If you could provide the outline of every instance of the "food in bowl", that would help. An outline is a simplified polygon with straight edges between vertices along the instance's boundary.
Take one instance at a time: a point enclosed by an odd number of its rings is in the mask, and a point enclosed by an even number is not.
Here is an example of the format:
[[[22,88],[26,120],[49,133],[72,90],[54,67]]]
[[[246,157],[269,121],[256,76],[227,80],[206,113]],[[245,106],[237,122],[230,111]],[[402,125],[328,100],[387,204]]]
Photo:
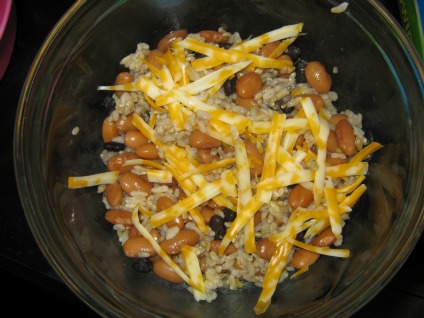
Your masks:
[[[238,32],[228,32],[225,27],[193,33],[182,29],[166,34],[153,49],[146,43],[138,43],[136,52],[122,59],[121,64],[128,70],[118,74],[114,85],[99,86],[99,90],[114,91],[110,114],[104,119],[102,130],[104,149],[100,156],[108,171],[100,174],[68,177],[68,188],[97,186],[106,208],[105,219],[112,224],[126,256],[134,259],[134,269],[142,273],[151,272],[172,283],[187,284],[197,301],[214,301],[219,288],[235,290],[250,282],[263,290],[254,309],[256,314],[265,313],[278,283],[287,278],[301,275],[323,255],[346,258],[351,254],[348,249],[341,248],[343,237],[342,229],[357,201],[366,190],[365,181],[370,155],[383,146],[366,138],[362,126],[362,115],[348,110],[337,112],[337,93],[331,90],[331,74],[320,61],[303,60],[301,50],[293,44],[302,33],[303,23],[284,26],[253,38],[243,40]]]

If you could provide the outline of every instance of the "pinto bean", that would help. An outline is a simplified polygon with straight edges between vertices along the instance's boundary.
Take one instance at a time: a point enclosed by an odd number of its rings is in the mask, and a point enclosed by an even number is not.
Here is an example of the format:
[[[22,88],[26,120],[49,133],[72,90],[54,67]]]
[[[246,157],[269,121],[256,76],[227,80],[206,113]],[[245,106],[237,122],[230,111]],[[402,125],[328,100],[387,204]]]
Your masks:
[[[252,108],[250,107],[254,107],[258,106],[258,105],[257,101],[253,98],[245,98],[237,97],[236,100],[236,105],[243,107],[249,110]]]
[[[318,259],[320,255],[320,254],[308,250],[302,249],[297,249],[294,253],[292,258],[291,261],[291,265],[297,269],[301,269],[307,266],[309,266],[315,263]]]
[[[224,43],[228,42],[229,38],[221,33],[217,31],[211,30],[204,30],[199,32],[199,35],[204,38],[206,42],[219,43]]]
[[[114,224],[122,224],[125,226],[129,226],[133,225],[133,223],[131,217],[131,211],[119,209],[109,209],[105,214],[105,218],[109,223]]]
[[[313,195],[312,191],[309,190],[298,184],[291,191],[288,197],[288,202],[290,206],[293,211],[295,210],[299,207],[305,208],[309,206],[309,204],[311,204],[313,200]]]
[[[161,236],[159,231],[155,228],[154,228],[150,230],[150,233],[157,242],[161,241],[162,240],[164,239]]]
[[[305,138],[304,134],[302,134],[298,136],[295,143],[295,146],[298,146],[303,147],[303,144],[305,140]]]
[[[232,146],[230,145],[226,145],[224,146],[223,147],[223,151],[226,153],[234,152],[235,150],[236,149]]]
[[[131,226],[128,234],[129,238],[137,237],[141,236],[141,234],[135,226]],[[150,230],[150,233],[155,240],[155,241],[159,242],[161,239],[160,232],[155,228],[154,228]]]
[[[263,238],[256,242],[256,251],[257,255],[263,259],[268,260],[270,260],[274,254],[274,253],[276,249],[276,245],[267,238]]]
[[[314,107],[318,113],[323,107],[324,109],[325,104],[323,98],[318,94],[301,94],[296,96],[296,97],[300,97],[304,98],[308,97],[312,100]],[[298,111],[301,107],[300,103],[299,102],[295,107]]]
[[[204,273],[206,272],[208,265],[206,257],[202,256],[200,256],[199,259],[199,263],[201,272]]]
[[[200,131],[200,130],[196,129],[190,134],[189,139],[189,143],[192,147],[200,149],[208,149],[218,147],[222,145],[222,141],[219,140],[207,134]]]
[[[151,142],[149,142],[135,149],[135,152],[140,158],[145,159],[158,159],[160,158],[158,150],[155,144]]]
[[[218,254],[219,253],[219,249],[221,245],[222,240],[213,240],[211,243],[210,250],[213,251]],[[224,252],[227,255],[229,255],[234,253],[237,252],[237,249],[231,242],[227,247]]]
[[[262,219],[261,221],[261,214],[260,212],[256,212],[254,216],[254,225],[256,226],[261,223]]]
[[[211,207],[207,206],[204,207],[200,210],[202,211],[200,211],[206,224],[209,224],[210,218],[214,215],[214,211]]]
[[[326,161],[329,165],[333,166],[341,164],[348,163],[348,158],[332,158],[331,156],[327,156]]]
[[[188,33],[186,29],[181,29],[172,32],[164,36],[159,42],[157,46],[158,49],[163,52],[166,52],[169,47],[171,46],[172,42],[176,40],[178,38],[184,39],[187,37]]]
[[[236,86],[236,90],[239,97],[244,98],[253,98],[262,88],[263,83],[260,75],[254,72],[248,72],[240,77],[237,81]]]
[[[141,234],[135,226],[131,226],[128,233],[128,237],[131,238],[137,237],[141,236]]]
[[[208,201],[207,206],[211,207],[213,209],[221,209],[221,208],[215,201],[211,199],[211,200]]]
[[[174,283],[184,283],[184,281],[166,262],[162,259],[160,259],[153,263],[153,271],[156,275],[165,280]]]
[[[131,121],[132,117],[132,114],[125,116],[121,115],[117,121],[115,123],[116,128],[121,132],[125,133],[131,131],[138,131],[138,129],[133,125]]]
[[[353,128],[349,121],[345,119],[342,119],[337,123],[336,128],[335,134],[336,134],[338,144],[343,153],[347,156],[351,156],[355,154],[356,154],[357,150],[355,143],[355,141],[356,137],[355,137]]]
[[[105,143],[111,142],[115,137],[119,136],[119,131],[116,127],[114,122],[113,121],[109,121],[107,117],[103,122],[102,127],[102,138]]]
[[[300,248],[300,249],[296,250],[292,258],[291,263],[295,268],[300,269],[304,267],[309,266],[313,264],[317,261],[320,256],[320,254]],[[332,231],[331,228],[327,228],[317,236],[314,239],[310,244],[314,246],[324,247],[332,245],[336,241],[336,237]]]
[[[290,79],[289,78],[291,74],[292,73],[287,72],[284,67],[283,69],[278,72],[277,77],[282,78]],[[286,54],[283,54],[276,58],[279,60],[283,60],[292,62],[293,60],[290,56]]]
[[[118,85],[126,84],[131,83],[133,82],[134,78],[129,72],[121,72],[116,76],[115,80],[115,84]]]
[[[138,237],[129,238],[123,245],[123,250],[126,256],[131,258],[148,257],[157,255],[156,251],[154,250],[152,246],[147,240],[147,239],[141,236],[136,236]]]
[[[125,145],[131,148],[136,149],[148,143],[148,140],[141,132],[137,131],[129,131],[125,134],[124,139],[124,141]]]
[[[330,227],[328,227],[314,238],[311,244],[315,246],[324,247],[329,246],[335,243],[337,239]]]
[[[260,176],[262,173],[263,168],[264,164],[264,160],[263,155],[254,145],[249,142],[245,142],[246,148],[247,153],[251,160],[251,165],[250,172],[251,176]]]
[[[343,119],[346,119],[346,121],[348,117],[346,115],[342,114],[335,114],[331,116],[329,120],[330,124],[333,124],[331,125],[336,126],[339,121]]]
[[[277,58],[278,60],[293,61],[293,60],[290,56],[286,54],[283,54],[278,57]]]
[[[132,166],[127,166],[125,167],[123,166],[127,160],[137,159],[141,159],[134,153],[130,152],[125,152],[127,153],[123,153],[117,154],[108,160],[107,167],[109,171],[118,171],[121,173],[129,172],[132,168]]]
[[[118,85],[128,84],[133,82],[134,81],[134,77],[128,72],[122,72],[118,74],[115,79],[115,84]],[[119,98],[125,92],[123,91],[116,91],[115,93]]]
[[[213,163],[213,162],[218,160],[219,158],[220,157],[216,154],[212,155],[210,149],[198,149],[197,153],[196,154],[196,160],[201,164],[208,164]]]
[[[330,90],[332,85],[332,81],[331,77],[327,72],[324,66],[320,62],[316,61],[312,61],[307,64],[305,70],[305,74],[307,82],[320,94],[324,93],[328,93]]]
[[[157,210],[159,212],[164,210],[174,205],[176,202],[175,203],[172,199],[165,195],[158,197],[156,204]]]
[[[330,130],[328,137],[327,144],[327,151],[335,153],[339,147],[336,135],[334,131]]]
[[[122,189],[125,193],[129,194],[134,191],[142,191],[150,195],[151,194],[152,184],[139,176],[139,175],[129,172],[122,174],[119,181],[119,182]]]
[[[239,269],[237,270],[241,270],[245,269],[245,266],[236,258],[233,263],[234,268]]]
[[[167,196],[162,196],[160,197],[159,197],[156,204],[157,206],[157,211],[159,212],[164,210],[174,205],[177,202],[175,202]],[[182,217],[178,215],[178,217],[166,223],[168,227],[178,226],[178,227],[181,231],[184,227],[184,221]]]
[[[167,254],[171,255],[175,255],[180,253],[181,252],[181,248],[183,245],[187,245],[194,246],[199,240],[199,236],[197,232],[193,230],[185,229],[183,230],[182,230],[172,238],[167,240],[163,240],[160,244],[161,246]]]
[[[259,49],[258,55],[265,57],[269,57],[272,52],[280,45],[281,41],[273,41],[275,42],[271,42],[264,45]]]
[[[182,216],[179,216],[168,222],[166,224],[168,228],[176,226],[181,230],[184,228],[185,224],[183,219]]]
[[[164,65],[157,60],[163,57],[164,52],[158,49],[153,49],[146,58],[147,62],[151,64],[159,70],[162,69],[163,66]]]
[[[113,207],[117,206],[121,204],[123,199],[123,192],[118,182],[117,182],[110,184],[106,185],[106,188],[104,194],[107,201],[110,206]]]

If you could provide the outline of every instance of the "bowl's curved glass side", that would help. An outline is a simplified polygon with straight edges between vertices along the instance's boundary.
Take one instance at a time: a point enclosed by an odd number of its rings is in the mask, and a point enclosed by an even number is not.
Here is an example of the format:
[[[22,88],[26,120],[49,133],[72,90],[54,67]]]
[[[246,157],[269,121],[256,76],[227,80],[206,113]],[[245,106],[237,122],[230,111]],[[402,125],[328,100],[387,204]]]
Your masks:
[[[104,209],[96,191],[76,191],[76,195],[66,196],[68,175],[90,173],[101,168],[93,146],[98,147],[99,134],[96,129],[91,130],[92,139],[82,138],[80,134],[72,138],[71,129],[79,124],[85,128],[96,127],[85,110],[85,100],[81,98],[81,94],[87,94],[84,98],[91,101],[96,95],[96,88],[86,81],[91,68],[82,60],[72,61],[75,49],[83,47],[90,41],[87,36],[99,21],[98,12],[107,12],[114,5],[114,1],[95,1],[89,2],[79,1],[68,11],[51,32],[39,52],[30,70],[21,94],[15,128],[14,146],[15,168],[18,188],[27,220],[37,242],[46,258],[58,274],[78,297],[99,314],[110,316],[124,316],[126,308],[117,303],[103,279],[91,269],[87,259],[98,257],[90,250],[97,247],[95,237],[113,242],[112,235],[104,237],[97,232],[98,224],[90,211],[99,211]],[[68,64],[77,65],[68,72]],[[139,310],[147,315],[147,310]]]
[[[371,160],[367,195],[359,202],[346,225],[344,247],[352,249],[352,258],[345,260],[324,257],[307,272],[296,279],[286,281],[277,289],[266,317],[350,315],[356,311],[383,287],[401,265],[417,238],[409,235],[408,231],[421,232],[423,221],[417,207],[422,210],[422,180],[413,176],[422,175],[422,167],[415,158],[423,158],[422,105],[422,88],[409,73],[423,73],[412,64],[411,56],[397,32],[368,1],[356,1],[345,14],[330,14],[331,2],[323,1],[222,1],[97,1],[79,2],[53,33],[32,70],[23,92],[16,128],[15,149],[18,184],[29,224],[44,254],[72,290],[101,315],[129,317],[140,316],[156,316],[215,317],[222,314],[228,317],[254,317],[253,307],[261,291],[255,286],[232,292],[220,292],[217,300],[211,304],[194,302],[192,295],[183,288],[162,282],[153,275],[140,275],[131,270],[131,260],[123,256],[122,249],[111,227],[104,219],[105,209],[96,188],[67,190],[67,177],[74,175],[87,175],[105,170],[99,158],[101,150],[101,124],[107,113],[107,92],[97,92],[97,86],[112,83],[120,69],[119,60],[134,51],[138,42],[157,43],[164,33],[174,29],[186,28],[194,32],[203,29],[215,29],[222,24],[227,25],[229,31],[240,31],[243,38],[260,34],[286,24],[305,22],[305,35],[295,40],[306,60],[318,59],[331,69],[336,66],[339,72],[332,74],[334,88],[340,95],[335,107],[363,113],[364,127],[372,133],[373,139],[385,145]],[[76,126],[80,130],[76,136],[71,133]],[[400,253],[404,257],[396,258],[394,253]]]
[[[351,248],[353,256],[343,284],[355,292],[352,298],[358,298],[346,307],[346,314],[351,313],[363,306],[384,287],[402,266],[418,240],[423,230],[423,180],[419,176],[423,175],[423,167],[416,158],[422,157],[423,131],[421,123],[424,118],[423,107],[423,65],[412,45],[397,23],[378,2],[372,2],[368,6],[355,3],[351,5],[352,12],[350,16],[363,31],[377,50],[384,63],[377,65],[374,60],[368,61],[372,66],[369,71],[377,74],[369,74],[368,81],[381,81],[370,86],[371,103],[366,103],[364,111],[364,127],[369,128],[375,141],[383,142],[384,148],[374,155],[370,163],[367,196],[361,200],[355,210],[368,212],[358,216],[353,213],[345,232],[346,237],[345,244],[354,243]],[[367,225],[364,232],[356,232]],[[363,216],[368,223],[361,223]],[[350,240],[349,235],[356,239]]]

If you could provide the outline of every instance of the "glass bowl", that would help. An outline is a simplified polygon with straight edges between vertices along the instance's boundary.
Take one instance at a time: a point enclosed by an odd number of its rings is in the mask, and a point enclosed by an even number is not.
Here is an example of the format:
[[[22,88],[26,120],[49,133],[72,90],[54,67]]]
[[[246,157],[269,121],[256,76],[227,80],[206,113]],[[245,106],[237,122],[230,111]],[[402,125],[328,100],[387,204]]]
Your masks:
[[[351,1],[345,13],[335,14],[329,11],[339,3],[332,1],[283,0],[267,1],[249,0],[165,1],[142,0],[122,1],[77,1],[56,25],[44,43],[31,68],[22,91],[16,122],[14,145],[16,177],[27,221],[44,255],[61,278],[77,296],[98,314],[113,317],[255,317],[253,310],[261,289],[252,286],[235,291],[219,291],[217,300],[210,303],[196,302],[186,289],[162,282],[152,275],[141,276],[131,269],[131,260],[125,257],[112,229],[104,220],[105,208],[96,188],[67,189],[68,176],[87,175],[105,171],[98,154],[102,151],[101,126],[106,113],[103,101],[108,92],[97,92],[97,86],[114,82],[121,58],[135,51],[137,42],[146,42],[155,45],[164,34],[175,29],[186,28],[191,32],[227,25],[228,30],[239,31],[244,38],[261,34],[284,25],[303,22],[305,35],[296,41],[306,60],[313,58],[339,70],[333,79],[333,88],[340,95],[336,107],[362,113],[364,126],[371,137],[385,146],[372,157],[366,184],[368,190],[355,207],[344,229],[343,247],[351,249],[351,258],[345,259],[321,258],[309,271],[294,279],[284,281],[276,290],[269,309],[262,317],[347,317],[359,310],[383,288],[403,265],[422,233],[424,200],[423,177],[424,138],[423,65],[408,38],[391,16],[377,1]],[[71,134],[74,127],[79,127],[80,134]]]

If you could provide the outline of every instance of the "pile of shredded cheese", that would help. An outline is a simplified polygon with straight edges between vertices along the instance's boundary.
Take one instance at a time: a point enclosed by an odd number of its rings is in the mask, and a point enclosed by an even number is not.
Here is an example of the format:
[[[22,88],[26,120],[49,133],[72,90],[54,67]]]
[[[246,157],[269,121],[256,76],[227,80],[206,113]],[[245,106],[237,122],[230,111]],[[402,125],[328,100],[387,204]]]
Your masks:
[[[255,253],[255,232],[253,220],[255,214],[265,205],[270,204],[274,193],[279,189],[300,183],[313,191],[315,210],[299,208],[292,213],[283,231],[269,238],[277,246],[263,280],[262,291],[254,310],[256,314],[264,313],[268,307],[281,275],[288,263],[291,252],[296,247],[335,257],[349,257],[349,250],[314,246],[296,240],[297,233],[305,231],[305,237],[313,237],[329,226],[337,238],[341,237],[343,224],[342,215],[352,211],[352,207],[366,190],[364,182],[369,163],[364,161],[370,154],[382,147],[379,143],[373,142],[367,145],[346,163],[333,166],[326,165],[327,143],[330,128],[329,115],[324,109],[318,113],[309,97],[300,98],[301,109],[291,118],[274,110],[270,121],[255,121],[246,116],[208,104],[205,97],[210,97],[220,89],[225,81],[241,71],[270,68],[292,72],[294,68],[292,61],[273,58],[280,55],[301,33],[303,25],[299,23],[282,27],[226,49],[191,38],[177,39],[159,61],[164,65],[160,70],[146,62],[151,71],[129,84],[99,87],[100,90],[125,91],[141,91],[151,106],[150,120],[146,122],[139,114],[133,113],[132,124],[162,151],[163,160],[161,164],[149,160],[139,159],[128,161],[127,165],[144,166],[149,182],[171,183],[174,178],[187,197],[159,213],[154,213],[139,205],[132,212],[132,220],[136,228],[150,243],[159,256],[188,284],[193,288],[196,301],[205,299],[205,286],[197,255],[193,247],[186,246],[181,250],[186,267],[182,270],[160,246],[146,228],[139,222],[139,213],[148,219],[151,227],[156,228],[188,212],[202,233],[212,231],[202,218],[199,208],[210,200],[237,213],[236,217],[227,230],[219,249],[220,256],[240,232],[245,231],[245,250],[249,253]],[[155,114],[168,112],[176,131],[181,131],[190,115],[199,111],[208,112],[211,118],[205,132],[226,144],[234,147],[235,157],[201,165],[182,146],[163,144],[155,134]],[[265,139],[263,171],[253,187],[250,174],[251,160],[248,155],[244,141],[246,136],[260,147],[259,139]],[[69,177],[68,184],[70,189],[108,184],[119,181],[119,172],[112,171],[89,176]],[[304,147],[294,146],[301,131],[311,131],[316,145],[316,152]],[[278,40],[282,42],[269,57],[262,57],[252,53],[266,44]],[[210,70],[209,74],[191,82],[186,70],[189,64],[194,70]],[[224,168],[220,179],[209,183],[204,175],[217,168]],[[353,183],[340,187],[334,187],[334,180],[347,177],[357,177]],[[205,55],[190,62],[186,60],[185,49]],[[316,170],[307,169],[303,163],[312,160],[316,161]]]

